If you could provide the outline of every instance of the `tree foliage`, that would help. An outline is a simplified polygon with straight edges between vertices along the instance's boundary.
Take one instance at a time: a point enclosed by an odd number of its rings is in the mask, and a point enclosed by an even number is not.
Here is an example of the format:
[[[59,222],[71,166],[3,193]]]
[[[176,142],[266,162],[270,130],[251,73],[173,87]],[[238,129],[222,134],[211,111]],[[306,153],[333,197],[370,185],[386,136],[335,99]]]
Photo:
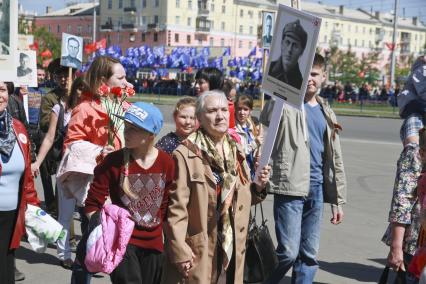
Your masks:
[[[34,37],[34,41],[38,42],[39,50],[37,54],[37,63],[41,63],[43,59],[41,58],[40,54],[47,49],[49,49],[52,53],[52,58],[59,58],[61,53],[61,41],[57,38],[51,33],[47,31],[45,27],[40,27],[35,29],[33,33]]]

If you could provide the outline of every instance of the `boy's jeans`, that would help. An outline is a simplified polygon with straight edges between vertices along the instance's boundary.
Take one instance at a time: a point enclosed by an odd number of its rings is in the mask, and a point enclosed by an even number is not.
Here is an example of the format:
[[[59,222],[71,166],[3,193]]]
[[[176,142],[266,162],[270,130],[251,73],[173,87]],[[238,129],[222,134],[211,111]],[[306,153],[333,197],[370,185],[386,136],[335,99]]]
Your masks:
[[[318,263],[316,259],[319,247],[320,235],[320,227],[322,218],[323,206],[323,197],[322,184],[315,186],[311,186],[310,192],[308,197],[299,197],[275,194],[274,199],[274,210],[275,228],[278,245],[276,250],[279,262],[277,267],[266,283],[279,283],[289,269],[293,266],[292,283],[312,283],[316,272],[318,268]]]

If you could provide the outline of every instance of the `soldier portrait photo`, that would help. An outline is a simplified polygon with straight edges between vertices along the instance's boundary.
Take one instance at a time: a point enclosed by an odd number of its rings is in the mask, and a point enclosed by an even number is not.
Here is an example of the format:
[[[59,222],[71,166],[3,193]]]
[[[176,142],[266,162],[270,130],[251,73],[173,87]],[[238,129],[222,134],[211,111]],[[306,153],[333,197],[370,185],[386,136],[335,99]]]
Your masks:
[[[301,108],[308,81],[311,68],[316,49],[321,23],[321,18],[306,12],[284,5],[280,4],[276,14],[272,14],[273,34],[266,71],[262,81],[262,90],[268,94],[278,96],[296,108]],[[266,19],[268,13],[264,13],[265,27],[267,26]]]
[[[302,56],[306,46],[308,36],[307,33],[300,23],[299,19],[295,20],[295,21],[287,23],[284,27],[281,40],[281,56],[276,60],[271,62],[269,71],[269,75],[300,90],[303,80],[303,78],[299,66],[299,58]]]
[[[82,50],[83,46],[81,37],[77,37],[69,34],[63,33],[62,41],[61,64],[63,66],[79,69],[82,63]]]
[[[273,25],[274,21],[273,20],[274,14],[272,13],[266,13],[265,11],[263,18],[263,22],[262,39],[263,47],[265,48],[269,48],[271,44],[273,36]]]
[[[37,87],[37,74],[36,51],[32,50],[27,50],[21,51],[16,52],[16,62],[18,63],[16,69],[16,80],[14,80],[14,83],[20,86]]]
[[[19,57],[19,65],[17,68],[17,75],[18,77],[22,77],[30,75],[33,71],[29,66],[30,64],[30,57],[26,53],[20,52]]]

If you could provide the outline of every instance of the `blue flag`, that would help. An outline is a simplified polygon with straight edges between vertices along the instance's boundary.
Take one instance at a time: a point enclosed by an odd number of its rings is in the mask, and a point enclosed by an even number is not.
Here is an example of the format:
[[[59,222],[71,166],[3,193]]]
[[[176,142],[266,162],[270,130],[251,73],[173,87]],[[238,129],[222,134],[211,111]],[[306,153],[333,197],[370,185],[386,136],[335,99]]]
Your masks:
[[[248,57],[252,56],[256,56],[256,45],[250,52],[248,55]]]
[[[231,52],[231,51],[230,47],[226,47],[223,49],[223,53],[222,56],[230,56]]]

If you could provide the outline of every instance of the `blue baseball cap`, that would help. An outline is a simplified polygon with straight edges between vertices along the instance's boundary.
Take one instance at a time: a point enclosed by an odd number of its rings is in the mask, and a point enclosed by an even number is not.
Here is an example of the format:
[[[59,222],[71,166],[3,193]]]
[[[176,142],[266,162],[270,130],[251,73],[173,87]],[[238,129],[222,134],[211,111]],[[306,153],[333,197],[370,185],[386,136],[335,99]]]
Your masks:
[[[115,115],[118,117],[135,126],[143,129],[155,135],[156,135],[160,132],[163,125],[163,116],[161,112],[157,107],[152,104],[141,102],[134,102],[128,109],[123,116]]]

